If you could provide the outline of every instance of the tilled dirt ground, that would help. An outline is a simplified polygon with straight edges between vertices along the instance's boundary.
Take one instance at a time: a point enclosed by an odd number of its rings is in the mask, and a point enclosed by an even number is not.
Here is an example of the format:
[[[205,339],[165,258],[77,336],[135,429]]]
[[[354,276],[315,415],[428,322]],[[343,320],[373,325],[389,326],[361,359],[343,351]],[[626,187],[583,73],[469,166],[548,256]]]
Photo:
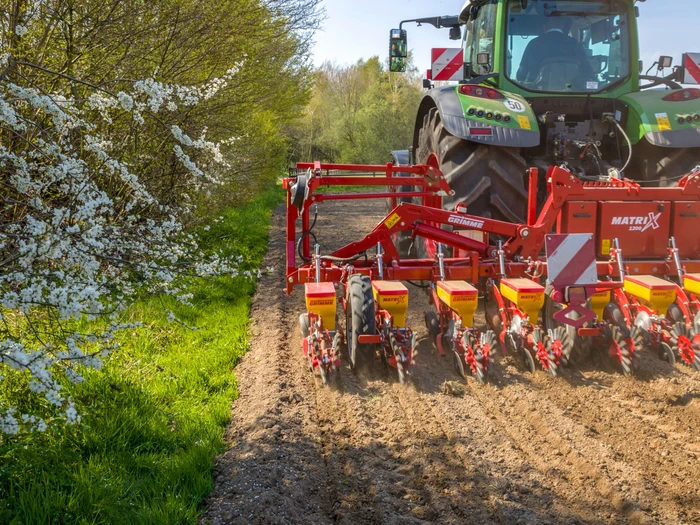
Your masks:
[[[525,373],[515,357],[502,357],[493,365],[488,386],[459,379],[449,359],[441,358],[426,335],[422,313],[430,307],[423,291],[411,285],[409,323],[417,335],[419,355],[411,383],[402,387],[394,376],[355,377],[346,362],[335,385],[323,388],[319,377],[309,374],[301,349],[298,315],[304,311],[302,290],[287,298],[283,291],[284,253],[284,207],[274,214],[266,266],[275,266],[274,272],[262,278],[253,306],[253,336],[251,349],[236,370],[241,397],[234,403],[228,437],[230,448],[217,459],[214,472],[215,486],[201,518],[201,524],[494,524],[700,524],[700,375],[683,366],[672,368],[648,352],[640,354],[639,372],[633,379],[603,372],[592,365],[563,371],[559,378]],[[316,231],[325,252],[360,238],[383,217],[383,203],[351,201],[323,208]],[[465,383],[465,394],[459,397],[442,393],[445,380]]]

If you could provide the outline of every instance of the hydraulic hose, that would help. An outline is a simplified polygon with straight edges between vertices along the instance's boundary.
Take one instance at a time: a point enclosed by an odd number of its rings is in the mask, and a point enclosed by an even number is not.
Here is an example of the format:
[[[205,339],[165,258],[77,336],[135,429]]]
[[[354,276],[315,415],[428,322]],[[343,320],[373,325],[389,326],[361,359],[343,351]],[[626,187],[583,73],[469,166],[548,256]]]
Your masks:
[[[621,171],[621,172],[625,173],[624,172],[631,162],[632,158],[632,143],[624,129],[619,124],[615,118],[610,119],[621,133],[625,139],[627,143],[629,151],[627,161]]]
[[[314,208],[314,218],[312,223],[307,231],[303,232],[300,238],[298,239],[296,247],[298,256],[305,262],[307,263],[313,260],[304,256],[302,251],[302,247],[304,239],[309,236],[313,237],[314,244],[317,244],[317,240],[315,236],[312,232],[314,228],[317,221],[318,213],[317,207]]]

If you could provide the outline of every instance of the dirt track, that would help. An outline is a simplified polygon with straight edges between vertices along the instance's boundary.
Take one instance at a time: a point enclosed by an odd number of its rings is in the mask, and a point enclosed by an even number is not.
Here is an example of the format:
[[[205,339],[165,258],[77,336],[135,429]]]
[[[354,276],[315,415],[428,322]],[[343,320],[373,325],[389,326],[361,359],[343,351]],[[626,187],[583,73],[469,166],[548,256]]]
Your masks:
[[[426,336],[422,315],[429,305],[421,289],[410,286],[410,325],[417,333],[419,355],[412,384],[401,387],[394,378],[357,378],[345,363],[337,385],[325,389],[307,370],[301,350],[298,316],[303,310],[303,291],[286,298],[281,281],[284,270],[284,209],[280,207],[273,218],[270,248],[265,265],[276,267],[275,273],[263,278],[253,305],[253,339],[251,349],[236,370],[241,395],[234,405],[228,437],[231,448],[216,461],[215,487],[201,519],[202,524],[254,523],[267,524],[547,524],[699,524],[700,516],[700,375],[683,366],[673,369],[647,352],[641,354],[639,374],[633,379],[602,372],[593,367],[566,370],[555,380],[543,373],[525,374],[512,357],[501,358],[491,370],[491,384],[482,386],[469,377],[463,398],[442,393],[443,381],[459,381],[450,361],[439,356]],[[351,202],[324,208],[316,231],[325,251],[354,240],[372,228],[383,215],[383,204]]]

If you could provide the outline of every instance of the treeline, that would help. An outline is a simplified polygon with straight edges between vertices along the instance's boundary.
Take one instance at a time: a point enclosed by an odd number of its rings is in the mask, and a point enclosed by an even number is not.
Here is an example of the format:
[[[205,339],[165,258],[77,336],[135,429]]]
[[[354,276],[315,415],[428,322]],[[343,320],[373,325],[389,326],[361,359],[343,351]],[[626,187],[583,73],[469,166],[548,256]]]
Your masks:
[[[103,361],[118,347],[117,334],[133,327],[126,310],[142,295],[169,295],[188,305],[190,277],[232,276],[247,271],[238,255],[200,246],[198,230],[207,231],[223,210],[274,184],[288,162],[289,142],[285,130],[295,122],[310,100],[313,72],[310,62],[311,38],[322,17],[319,0],[0,0],[0,436],[46,429],[56,422],[78,423],[80,406],[68,393],[67,385],[84,381],[83,370],[102,368]],[[94,320],[85,333],[79,323]]]
[[[341,67],[327,63],[321,66],[314,74],[314,87],[312,99],[306,108],[300,123],[292,130],[293,160],[318,160],[343,163],[383,163],[390,160],[390,151],[398,149],[406,149],[411,145],[416,114],[423,92],[416,70],[412,68],[408,74],[390,73],[387,67],[376,56],[366,61],[362,60],[348,67]]]
[[[147,118],[136,133],[129,118],[100,125],[100,134],[110,137],[112,155],[126,161],[160,202],[178,204],[182,198],[207,202],[207,208],[216,207],[215,200],[227,202],[278,173],[287,164],[288,144],[284,131],[301,112],[309,100],[312,75],[309,59],[311,38],[320,21],[319,0],[154,0],[131,2],[120,0],[49,0],[35,3],[24,0],[0,0],[0,56],[12,57],[0,67],[0,80],[81,101],[96,93],[132,92],[135,81],[154,80],[154,97],[159,86],[177,85],[181,86],[200,85],[226,76],[234,68],[235,72],[213,99],[194,105],[181,104],[157,118]],[[220,145],[222,154],[228,161],[225,168],[210,166],[221,184],[203,186],[176,157],[169,142],[172,125],[176,125],[193,138],[206,133],[206,140]],[[27,145],[6,133],[3,137],[17,149]]]

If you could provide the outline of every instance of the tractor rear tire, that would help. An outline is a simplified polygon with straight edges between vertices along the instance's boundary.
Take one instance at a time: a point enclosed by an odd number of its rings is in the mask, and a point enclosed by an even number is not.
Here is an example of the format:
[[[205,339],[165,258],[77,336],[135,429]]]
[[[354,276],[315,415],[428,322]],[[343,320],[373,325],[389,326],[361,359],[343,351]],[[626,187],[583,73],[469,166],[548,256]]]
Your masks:
[[[353,274],[348,279],[348,292],[346,318],[347,345],[352,369],[356,371],[369,368],[373,365],[376,351],[374,344],[360,344],[358,340],[360,335],[376,335],[375,305],[372,290],[371,280],[367,275]]]
[[[649,143],[645,137],[633,149],[633,160],[626,173],[628,177],[638,181],[642,181],[652,186],[674,186],[679,179],[692,171],[695,167],[700,166],[700,148],[667,148],[655,146]]]
[[[436,155],[440,169],[455,195],[443,197],[443,207],[448,210],[454,210],[459,203],[466,205],[467,214],[515,223],[525,223],[527,212],[527,192],[525,178],[527,167],[526,161],[520,154],[519,149],[475,143],[458,138],[447,131],[443,124],[437,108],[433,108],[425,115],[422,127],[419,132],[416,160],[418,164],[427,164],[432,153]],[[415,237],[414,250],[417,258],[429,258],[433,256],[428,252],[423,238]]]
[[[404,231],[400,231],[391,236],[399,255],[403,258],[408,257],[411,243],[411,237],[410,232]],[[396,150],[392,152],[393,162],[395,166],[410,166],[410,154],[409,150]],[[415,191],[415,187],[409,186],[389,187],[387,191],[408,192]],[[387,216],[393,209],[391,198],[386,198],[385,212]],[[402,197],[397,199],[397,205],[404,203],[409,203],[413,201],[410,197]],[[395,177],[410,177],[412,174],[405,172],[399,172],[394,174]]]
[[[417,163],[426,163],[430,155],[436,153],[441,170],[455,195],[442,198],[445,209],[453,210],[459,202],[467,206],[467,213],[478,216],[516,223],[525,223],[527,212],[526,161],[520,154],[519,149],[475,143],[455,137],[446,130],[437,109],[433,108],[426,114],[419,136],[417,155]]]

